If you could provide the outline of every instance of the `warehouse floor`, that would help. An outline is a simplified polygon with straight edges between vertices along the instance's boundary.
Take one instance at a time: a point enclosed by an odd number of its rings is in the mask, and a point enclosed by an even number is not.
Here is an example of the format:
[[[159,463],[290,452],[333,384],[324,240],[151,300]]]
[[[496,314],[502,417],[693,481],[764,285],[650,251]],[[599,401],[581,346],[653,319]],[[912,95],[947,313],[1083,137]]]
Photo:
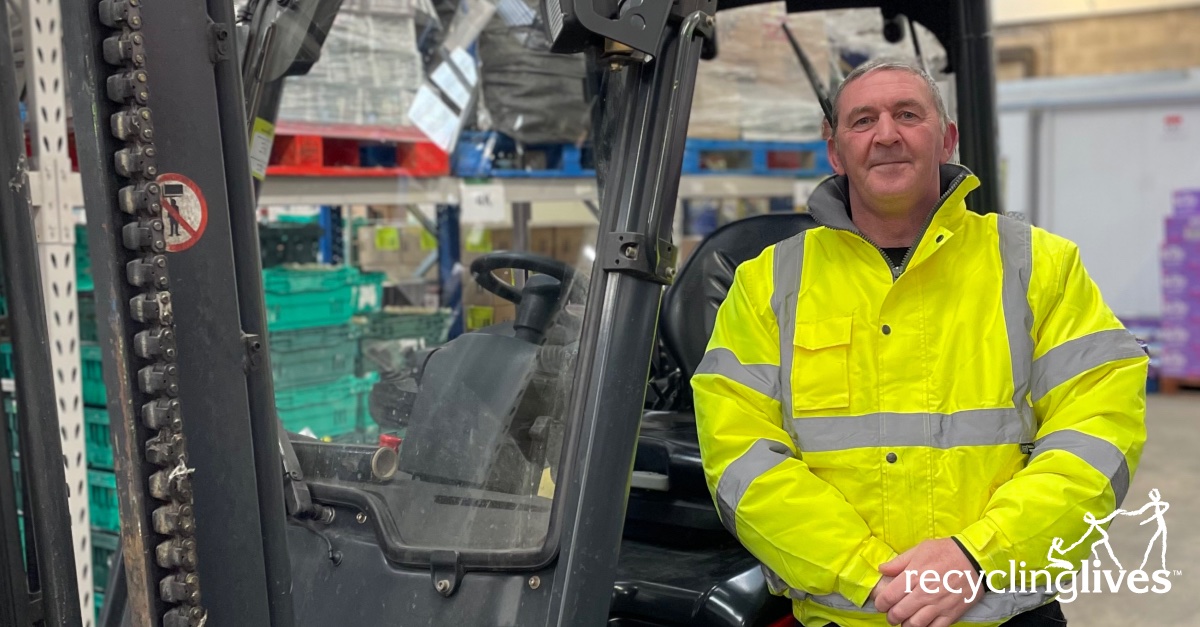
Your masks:
[[[1150,395],[1148,409],[1148,439],[1140,465],[1123,506],[1127,510],[1136,510],[1148,502],[1150,490],[1157,489],[1169,508],[1165,516],[1168,530],[1165,557],[1166,566],[1170,571],[1171,590],[1164,594],[1136,594],[1125,588],[1119,593],[1080,594],[1074,602],[1064,605],[1069,623],[1077,627],[1115,627],[1135,624],[1159,627],[1194,627],[1200,624],[1200,501],[1196,494],[1200,484],[1200,393],[1172,396]],[[1126,569],[1138,569],[1157,524],[1140,525],[1147,515],[1135,517],[1118,517],[1109,528],[1115,555]],[[1160,568],[1160,546],[1157,540],[1145,569],[1149,571]],[[1109,558],[1101,551],[1106,568],[1111,568]]]

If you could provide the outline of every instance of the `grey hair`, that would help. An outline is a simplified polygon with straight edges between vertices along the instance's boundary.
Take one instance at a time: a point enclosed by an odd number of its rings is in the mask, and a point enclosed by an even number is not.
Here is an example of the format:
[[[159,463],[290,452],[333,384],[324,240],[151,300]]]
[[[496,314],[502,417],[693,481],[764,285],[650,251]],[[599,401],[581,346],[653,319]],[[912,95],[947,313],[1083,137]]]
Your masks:
[[[924,80],[935,105],[944,131],[951,119],[950,118],[939,88],[932,76],[921,67],[912,62],[903,59],[883,57],[871,60],[857,67],[849,73],[837,87],[831,97],[831,108],[834,119],[829,122],[834,133],[838,129],[839,101],[845,88],[854,81],[868,74],[878,71],[890,70],[907,72]]]

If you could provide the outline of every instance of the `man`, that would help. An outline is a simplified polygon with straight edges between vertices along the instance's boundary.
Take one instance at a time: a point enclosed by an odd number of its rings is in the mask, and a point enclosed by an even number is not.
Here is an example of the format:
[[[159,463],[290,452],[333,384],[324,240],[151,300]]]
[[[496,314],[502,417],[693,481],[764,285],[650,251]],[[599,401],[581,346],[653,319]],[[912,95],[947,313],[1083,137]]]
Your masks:
[[[1071,242],[1010,218],[968,212],[963,198],[981,183],[963,167],[949,164],[958,136],[932,79],[915,65],[874,61],[850,73],[835,95],[828,153],[837,175],[824,181],[811,196],[808,209],[821,226],[781,242],[739,267],[692,385],[705,473],[724,525],[762,562],[774,592],[790,595],[797,620],[809,627],[997,625],[1065,625],[1053,593],[1008,591],[1010,571],[1045,569],[1054,538],[1076,539],[1086,530],[1085,513],[1099,518],[1116,509],[1124,496],[1144,445],[1146,355],[1104,303]],[[1088,550],[1084,547],[1062,557],[1077,566]],[[990,592],[970,589],[983,571]],[[937,585],[921,586],[919,575],[938,575]]]

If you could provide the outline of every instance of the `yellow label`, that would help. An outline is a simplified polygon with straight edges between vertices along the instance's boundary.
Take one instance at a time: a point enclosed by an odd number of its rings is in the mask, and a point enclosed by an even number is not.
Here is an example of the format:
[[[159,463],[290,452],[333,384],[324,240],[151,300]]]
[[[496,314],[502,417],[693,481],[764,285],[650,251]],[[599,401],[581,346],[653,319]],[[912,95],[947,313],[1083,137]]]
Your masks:
[[[261,118],[256,118],[253,125],[249,150],[249,157],[252,174],[258,180],[264,180],[269,162],[275,133],[275,128],[273,124]]]
[[[435,236],[425,229],[421,229],[420,246],[422,251],[432,251],[437,249],[437,240]]]
[[[492,252],[493,248],[491,237],[491,230],[483,228],[473,228],[468,232],[465,244],[467,252],[476,253],[485,253]]]
[[[375,248],[380,251],[396,251],[400,250],[400,234],[398,229],[394,227],[381,226],[376,228],[375,233]]]
[[[466,321],[468,330],[476,330],[492,325],[494,320],[494,308],[489,306],[467,306],[467,319]]]

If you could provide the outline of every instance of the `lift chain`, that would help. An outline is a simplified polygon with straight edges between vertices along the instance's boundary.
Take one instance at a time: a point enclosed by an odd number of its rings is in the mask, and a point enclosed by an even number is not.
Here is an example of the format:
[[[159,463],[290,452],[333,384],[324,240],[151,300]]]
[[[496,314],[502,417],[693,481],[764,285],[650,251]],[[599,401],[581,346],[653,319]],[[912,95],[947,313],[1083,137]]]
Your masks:
[[[123,107],[110,118],[110,132],[125,145],[113,154],[115,171],[128,182],[118,193],[118,204],[128,220],[122,231],[122,243],[129,252],[125,278],[138,292],[129,302],[131,318],[141,325],[133,340],[131,361],[139,366],[135,380],[141,395],[141,419],[152,436],[144,444],[144,459],[158,468],[147,480],[150,497],[161,504],[150,515],[154,532],[161,537],[154,552],[156,564],[166,572],[159,583],[159,595],[166,608],[161,619],[162,627],[203,627],[207,616],[201,604],[192,495],[178,395],[178,379],[166,239],[163,225],[162,200],[152,115],[148,106],[150,84],[142,30],[141,0],[101,0],[97,6],[101,22],[114,31],[103,43],[104,60],[115,69],[107,80],[107,96]]]

